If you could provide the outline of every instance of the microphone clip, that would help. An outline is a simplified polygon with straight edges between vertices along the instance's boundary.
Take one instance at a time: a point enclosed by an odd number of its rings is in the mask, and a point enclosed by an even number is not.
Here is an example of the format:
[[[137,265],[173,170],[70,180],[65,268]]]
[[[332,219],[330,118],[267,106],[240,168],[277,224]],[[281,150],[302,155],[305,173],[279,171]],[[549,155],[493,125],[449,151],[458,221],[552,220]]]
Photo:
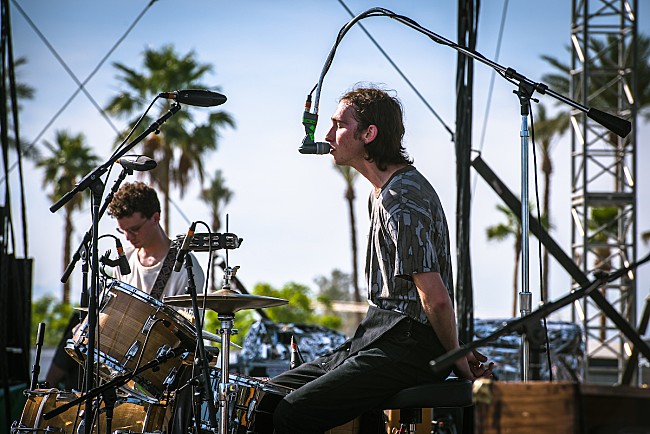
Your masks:
[[[305,129],[306,136],[303,140],[303,144],[308,143],[313,143],[314,141],[315,131],[318,119],[318,114],[312,113],[306,110],[303,114],[302,123]]]
[[[119,258],[115,259],[110,259],[111,250],[109,249],[99,258],[99,262],[107,266],[115,268],[115,267],[119,266],[120,259]]]
[[[318,118],[318,114],[309,112],[309,108],[311,107],[311,97],[308,96],[305,106],[305,110],[303,113],[302,123],[305,129],[306,134],[299,149],[298,149],[301,154],[330,154],[330,145],[325,142],[315,142],[314,140],[316,127]]]

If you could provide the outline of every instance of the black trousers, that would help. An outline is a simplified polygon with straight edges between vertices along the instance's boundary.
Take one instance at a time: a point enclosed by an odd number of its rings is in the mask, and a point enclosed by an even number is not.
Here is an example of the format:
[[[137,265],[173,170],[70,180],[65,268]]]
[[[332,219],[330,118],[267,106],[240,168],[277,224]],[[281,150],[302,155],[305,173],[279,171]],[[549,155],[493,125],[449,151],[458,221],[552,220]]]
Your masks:
[[[271,379],[272,383],[296,389],[280,401],[275,410],[273,419],[276,434],[299,434],[320,433],[343,424],[367,412],[380,409],[385,401],[400,390],[420,383],[445,379],[448,373],[439,376],[433,375],[428,362],[445,352],[432,328],[406,318],[387,331],[369,345],[355,352],[349,350],[355,347],[353,338],[337,349],[331,354],[302,365]]]

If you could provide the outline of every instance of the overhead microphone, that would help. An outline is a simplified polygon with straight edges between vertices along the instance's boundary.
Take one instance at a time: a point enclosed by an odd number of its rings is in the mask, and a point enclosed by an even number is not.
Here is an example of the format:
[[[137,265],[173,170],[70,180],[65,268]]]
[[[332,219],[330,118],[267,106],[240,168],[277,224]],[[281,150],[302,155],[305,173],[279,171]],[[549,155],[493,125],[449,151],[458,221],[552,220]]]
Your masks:
[[[205,107],[217,106],[226,103],[227,97],[219,93],[207,90],[193,89],[188,89],[186,90],[180,90],[172,92],[163,92],[158,95],[161,98],[171,99],[175,100],[179,103],[182,103],[194,106]]]
[[[127,275],[131,273],[131,269],[127,258],[124,252],[123,247],[120,240],[116,237],[116,248],[118,255],[118,263],[121,275]]]
[[[154,169],[157,165],[156,161],[146,156],[142,155],[128,155],[120,158],[116,161],[126,169],[138,171],[148,171]]]
[[[189,251],[190,244],[193,239],[196,225],[196,222],[192,222],[190,227],[184,240],[178,252],[175,260],[174,269],[175,272],[179,272],[181,270],[185,257]]]

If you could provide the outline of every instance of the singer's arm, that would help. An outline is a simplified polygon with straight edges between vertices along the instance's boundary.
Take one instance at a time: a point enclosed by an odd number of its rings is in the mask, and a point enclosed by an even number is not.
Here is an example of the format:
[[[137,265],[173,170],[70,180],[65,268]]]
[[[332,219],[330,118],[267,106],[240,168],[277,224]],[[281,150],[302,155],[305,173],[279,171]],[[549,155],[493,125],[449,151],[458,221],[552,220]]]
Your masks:
[[[459,345],[455,314],[450,296],[440,274],[436,272],[414,273],[412,277],[418,291],[422,305],[428,319],[444,348],[448,351],[456,350]],[[456,360],[454,366],[454,371],[458,376],[472,380],[484,376],[491,376],[493,363],[486,366],[482,364],[488,359],[478,353],[470,353],[465,357],[461,357]]]

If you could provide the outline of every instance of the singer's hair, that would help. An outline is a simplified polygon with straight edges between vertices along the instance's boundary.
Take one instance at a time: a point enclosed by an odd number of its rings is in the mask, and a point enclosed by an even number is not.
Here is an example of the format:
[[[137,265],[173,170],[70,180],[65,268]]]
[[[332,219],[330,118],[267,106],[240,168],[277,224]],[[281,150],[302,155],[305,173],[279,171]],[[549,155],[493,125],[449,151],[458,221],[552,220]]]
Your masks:
[[[160,213],[161,209],[159,200],[155,190],[142,182],[137,181],[132,183],[126,183],[117,191],[109,205],[108,210],[109,214],[117,219],[129,217],[136,212],[140,212],[147,219],[151,218],[155,212]]]
[[[402,143],[405,130],[403,122],[403,112],[401,103],[397,97],[390,94],[387,90],[365,85],[356,87],[345,93],[339,100],[348,104],[353,108],[353,115],[358,124],[355,134],[355,138],[359,138],[363,131],[371,125],[377,126],[377,135],[373,141],[365,145],[366,159],[375,163],[380,170],[386,170],[389,165],[396,164],[410,164],[414,161],[408,155]]]

